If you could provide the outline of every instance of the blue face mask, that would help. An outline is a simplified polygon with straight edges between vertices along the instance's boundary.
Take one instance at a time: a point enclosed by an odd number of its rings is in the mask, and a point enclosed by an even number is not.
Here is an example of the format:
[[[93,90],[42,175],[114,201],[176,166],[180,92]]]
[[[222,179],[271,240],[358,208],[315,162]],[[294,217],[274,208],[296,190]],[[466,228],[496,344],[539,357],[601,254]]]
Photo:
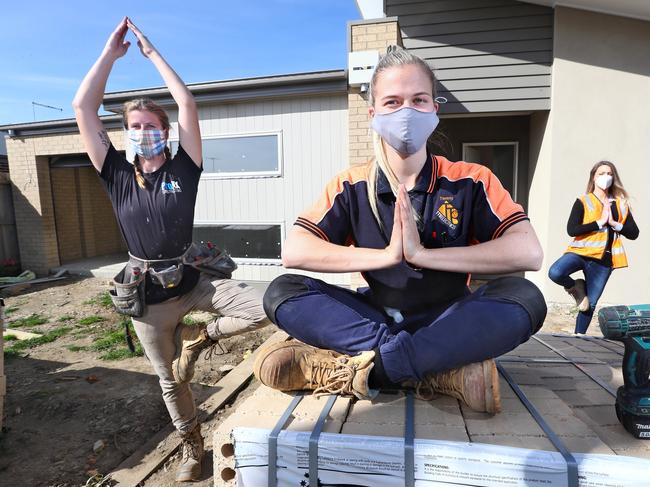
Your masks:
[[[130,144],[136,154],[147,159],[151,159],[163,152],[166,144],[165,135],[164,131],[155,129],[151,130],[138,130],[132,129],[127,131],[127,136]]]
[[[410,107],[403,107],[395,111],[383,114],[375,114],[371,122],[372,128],[392,147],[399,152],[405,154],[414,154],[424,146],[428,138],[438,125],[439,119],[435,111],[429,112],[420,111]]]

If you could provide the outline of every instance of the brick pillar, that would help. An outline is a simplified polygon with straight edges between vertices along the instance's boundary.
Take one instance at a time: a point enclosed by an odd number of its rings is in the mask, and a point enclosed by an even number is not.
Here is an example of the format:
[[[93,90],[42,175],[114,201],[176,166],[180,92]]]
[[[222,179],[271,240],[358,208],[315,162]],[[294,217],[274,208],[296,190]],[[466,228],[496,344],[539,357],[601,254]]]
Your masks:
[[[368,104],[366,95],[362,95],[358,87],[350,87],[348,96],[349,130],[349,158],[351,165],[365,163],[373,157],[372,140],[369,131],[369,125]],[[349,34],[351,51],[378,50],[382,55],[389,45],[403,45],[397,20],[391,19],[378,19],[374,21],[363,21],[359,23],[350,23],[349,28]]]
[[[349,160],[351,165],[366,163],[374,157],[372,138],[369,131],[369,119],[367,95],[361,93],[359,87],[350,87],[348,94],[349,140]],[[371,50],[377,50],[383,55],[388,45],[396,45],[403,46],[399,26],[396,18],[384,18],[371,21],[352,22],[348,26],[351,52]],[[353,273],[351,280],[351,288],[367,285],[359,273]]]

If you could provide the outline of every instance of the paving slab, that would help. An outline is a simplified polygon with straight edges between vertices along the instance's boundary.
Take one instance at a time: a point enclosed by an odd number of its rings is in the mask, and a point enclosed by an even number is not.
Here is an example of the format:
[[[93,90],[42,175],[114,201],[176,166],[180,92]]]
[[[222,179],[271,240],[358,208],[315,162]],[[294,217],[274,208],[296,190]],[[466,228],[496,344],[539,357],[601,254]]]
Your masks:
[[[650,460],[650,443],[635,439],[619,424],[614,411],[614,397],[601,385],[586,375],[585,371],[597,377],[614,390],[622,384],[621,366],[622,358],[615,350],[624,350],[615,343],[557,334],[540,336],[541,341],[531,340],[501,358],[501,365],[569,451],[577,453],[591,453],[634,456]],[[439,396],[430,401],[414,400],[414,426],[416,438],[479,443],[552,451],[558,451],[504,377],[500,377],[502,413],[494,415],[472,411],[454,397]],[[406,395],[402,392],[381,393],[373,401],[338,398],[325,423],[324,431],[354,435],[400,437],[404,436]],[[273,427],[294,396],[255,385],[258,389],[222,424],[217,433],[222,438],[235,426]],[[287,423],[287,428],[296,431],[309,431],[325,402],[324,398],[305,398]],[[558,363],[539,363],[532,360],[564,360],[550,346],[575,361],[596,362],[581,364],[583,371],[570,362]],[[215,465],[234,468],[233,458],[219,453],[215,439]]]

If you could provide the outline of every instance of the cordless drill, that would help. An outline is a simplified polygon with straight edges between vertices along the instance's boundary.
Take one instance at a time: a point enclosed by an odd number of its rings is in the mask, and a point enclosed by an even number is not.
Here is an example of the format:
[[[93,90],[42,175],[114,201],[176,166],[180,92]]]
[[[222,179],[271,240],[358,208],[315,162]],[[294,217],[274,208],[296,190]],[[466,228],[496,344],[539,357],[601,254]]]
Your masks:
[[[650,439],[650,304],[643,305],[615,306],[602,308],[598,314],[599,325],[602,333],[605,338],[622,341],[625,348],[622,367],[624,381],[624,385],[618,388],[615,406],[617,417],[627,431],[637,438]]]

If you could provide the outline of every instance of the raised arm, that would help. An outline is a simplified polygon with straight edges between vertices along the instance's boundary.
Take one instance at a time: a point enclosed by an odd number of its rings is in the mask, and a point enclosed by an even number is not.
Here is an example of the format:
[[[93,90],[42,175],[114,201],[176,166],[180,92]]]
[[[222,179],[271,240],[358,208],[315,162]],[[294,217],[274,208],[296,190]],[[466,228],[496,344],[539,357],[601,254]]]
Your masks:
[[[72,104],[83,144],[96,170],[101,171],[110,143],[108,136],[100,120],[98,113],[103,97],[107,80],[114,62],[125,54],[129,47],[130,43],[124,40],[128,30],[126,16],[110,36],[101,54],[84,78],[73,100]]]
[[[138,39],[137,43],[143,55],[151,60],[163,79],[178,107],[179,112],[178,117],[179,141],[185,151],[198,167],[202,167],[202,149],[197,107],[192,94],[178,75],[165,60],[148,39],[131,21],[127,19],[128,28],[132,30]]]

